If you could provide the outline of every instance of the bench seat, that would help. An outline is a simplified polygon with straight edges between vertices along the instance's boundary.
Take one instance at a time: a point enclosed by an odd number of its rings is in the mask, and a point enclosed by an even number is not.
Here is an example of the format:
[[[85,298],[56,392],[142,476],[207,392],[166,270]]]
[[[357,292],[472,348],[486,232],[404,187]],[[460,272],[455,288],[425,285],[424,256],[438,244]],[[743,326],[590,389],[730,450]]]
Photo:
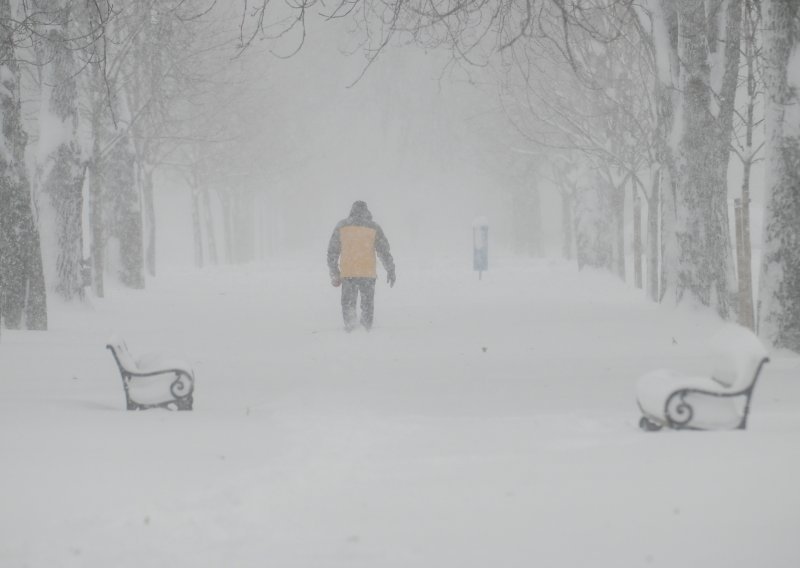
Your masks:
[[[182,410],[189,410],[193,409],[194,371],[188,362],[171,356],[158,353],[152,353],[136,359],[131,355],[125,342],[117,337],[113,337],[106,346],[112,353],[120,372],[126,397],[127,410],[141,410],[151,408],[162,408]]]
[[[768,362],[767,352],[753,333],[744,328],[732,325],[727,327],[712,340],[716,361],[715,369],[708,375],[700,374],[694,375],[663,369],[652,371],[639,378],[636,389],[636,400],[642,415],[639,426],[646,430],[656,430],[666,427],[677,429],[712,430],[719,429],[746,429],[753,390],[764,365]]]

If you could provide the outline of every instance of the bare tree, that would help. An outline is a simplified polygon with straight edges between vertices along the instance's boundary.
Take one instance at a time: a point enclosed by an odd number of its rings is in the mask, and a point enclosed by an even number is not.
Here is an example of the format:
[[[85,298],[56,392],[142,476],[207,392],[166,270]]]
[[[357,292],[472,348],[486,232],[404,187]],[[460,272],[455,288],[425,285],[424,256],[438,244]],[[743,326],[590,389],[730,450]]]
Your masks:
[[[234,53],[235,29],[227,24],[226,11],[212,3],[198,0],[180,0],[168,1],[147,0],[137,3],[120,15],[126,28],[131,30],[131,47],[125,72],[124,95],[134,117],[128,126],[136,153],[137,185],[141,188],[143,203],[146,271],[150,276],[156,274],[155,171],[177,151],[178,147],[201,137],[194,124],[201,112],[211,110],[197,103],[208,90],[224,87],[216,78],[223,68],[237,65],[230,60]]]
[[[214,11],[217,4],[196,0],[144,1],[123,5],[89,2],[84,12],[88,28],[94,35],[87,49],[87,62],[91,70],[85,80],[86,104],[85,113],[91,126],[92,149],[89,163],[94,293],[103,295],[103,273],[114,269],[124,285],[141,289],[145,284],[145,273],[154,275],[156,267],[155,182],[157,169],[171,159],[182,146],[191,144],[199,137],[197,125],[204,123],[203,113],[211,111],[201,99],[222,84],[214,78],[234,55],[235,31],[224,16]],[[107,260],[114,260],[115,266],[107,266]]]
[[[553,40],[562,21],[541,22],[539,27],[547,32],[543,36],[517,42],[503,52],[509,72],[504,82],[506,107],[513,122],[534,145],[552,154],[563,149],[575,150],[591,163],[596,173],[592,178],[610,195],[602,202],[608,204],[609,221],[614,233],[612,244],[613,271],[625,279],[625,216],[627,187],[634,195],[643,185],[637,179],[646,173],[655,160],[655,117],[652,93],[654,73],[651,61],[640,54],[645,48],[635,26],[630,11],[611,6],[593,14],[591,32],[579,28],[574,31],[568,43]],[[650,204],[649,192],[643,191]],[[639,258],[635,263],[641,273]],[[615,38],[603,41],[599,38]],[[633,248],[641,249],[640,243]]]
[[[756,0],[745,0],[744,5],[742,52],[744,62],[740,78],[739,91],[744,90],[744,108],[739,107],[735,109],[734,124],[733,151],[740,161],[743,169],[741,198],[736,200],[736,230],[739,307],[739,320],[741,324],[755,330],[755,312],[753,302],[753,286],[751,270],[750,197],[751,172],[754,164],[760,161],[764,142],[757,143],[755,133],[763,128],[763,82],[759,67],[763,56],[760,39],[761,14]]]

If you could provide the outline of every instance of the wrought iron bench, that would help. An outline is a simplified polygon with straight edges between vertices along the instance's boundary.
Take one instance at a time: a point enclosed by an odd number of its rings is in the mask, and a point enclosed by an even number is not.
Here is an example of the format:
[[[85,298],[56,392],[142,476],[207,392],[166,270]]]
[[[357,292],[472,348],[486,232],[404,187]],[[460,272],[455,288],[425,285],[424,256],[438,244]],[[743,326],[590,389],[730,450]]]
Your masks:
[[[126,400],[127,410],[143,410],[151,408],[164,408],[172,410],[193,410],[194,373],[190,365],[178,359],[165,357],[161,355],[148,355],[137,360],[133,358],[124,341],[114,336],[108,343],[106,347],[111,351],[121,374]]]
[[[701,430],[724,429],[746,429],[752,395],[757,381],[765,364],[769,361],[766,350],[756,336],[746,329],[738,326],[729,326],[714,338],[717,361],[716,367],[710,376],[690,376],[667,370],[659,370],[648,373],[640,378],[637,387],[637,402],[642,414],[639,424],[643,430],[656,431],[663,428]]]

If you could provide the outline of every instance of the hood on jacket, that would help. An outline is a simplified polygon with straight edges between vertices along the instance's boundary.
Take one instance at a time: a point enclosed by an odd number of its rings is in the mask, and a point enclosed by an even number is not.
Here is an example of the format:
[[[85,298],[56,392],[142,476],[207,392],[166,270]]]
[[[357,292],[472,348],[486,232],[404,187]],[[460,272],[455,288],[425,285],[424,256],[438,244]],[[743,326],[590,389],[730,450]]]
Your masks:
[[[364,220],[372,220],[372,216],[367,206],[366,202],[362,201],[355,201],[352,206],[349,217],[353,219]]]

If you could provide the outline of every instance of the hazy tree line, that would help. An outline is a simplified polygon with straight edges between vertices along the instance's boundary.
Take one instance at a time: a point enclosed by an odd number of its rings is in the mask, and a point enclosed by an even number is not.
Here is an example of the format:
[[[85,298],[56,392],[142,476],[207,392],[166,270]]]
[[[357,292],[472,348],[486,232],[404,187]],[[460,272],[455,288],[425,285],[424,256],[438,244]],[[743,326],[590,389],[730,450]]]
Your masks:
[[[95,295],[103,297],[105,275],[114,275],[123,285],[140,289],[155,270],[155,174],[166,166],[180,172],[191,190],[196,264],[251,259],[257,242],[254,212],[263,210],[264,161],[229,142],[259,137],[247,113],[259,96],[239,77],[233,53],[242,53],[258,38],[280,39],[288,56],[302,46],[311,12],[328,19],[350,19],[366,54],[365,74],[395,39],[451,51],[453,65],[490,77],[514,133],[515,156],[509,170],[530,180],[515,195],[515,214],[529,252],[539,253],[539,188],[548,180],[561,190],[564,254],[584,266],[606,269],[641,286],[654,301],[697,303],[755,328],[777,346],[800,350],[800,55],[800,2],[785,0],[344,0],[336,6],[313,1],[273,5],[265,0],[227,5],[196,0],[147,0],[114,4],[104,0],[0,0],[0,109],[2,113],[0,156],[0,313],[6,327],[46,328],[48,293],[69,300],[82,298],[88,277]],[[753,164],[764,161],[764,227],[759,287],[754,293],[750,264],[750,188]],[[741,162],[741,187],[728,183],[731,159]],[[633,256],[626,246],[626,219],[632,219]],[[211,210],[222,211],[221,229]]]
[[[0,320],[8,328],[47,329],[47,297],[80,302],[90,285],[96,298],[104,296],[104,278],[110,274],[125,287],[144,288],[146,274],[155,275],[156,228],[154,198],[156,169],[181,159],[194,145],[215,143],[202,127],[220,100],[212,96],[223,82],[220,73],[237,53],[236,18],[238,7],[227,14],[212,2],[193,0],[144,0],[116,3],[105,0],[0,0],[0,103],[3,123],[0,135]]]
[[[156,197],[159,181],[183,181],[189,189],[196,265],[252,261],[267,240],[257,234],[268,211],[263,186],[275,173],[292,166],[304,156],[284,150],[288,140],[275,127],[265,134],[254,117],[276,112],[264,106],[266,81],[243,63],[256,55],[242,49],[242,4],[199,0],[0,0],[0,102],[3,122],[0,149],[0,327],[46,330],[48,300],[83,302],[88,295],[104,298],[107,277],[127,288],[141,289],[156,271]]]
[[[528,144],[521,154],[528,154],[529,192],[537,192],[536,178],[554,180],[563,191],[564,253],[582,265],[605,268],[626,279],[625,219],[633,217],[633,281],[654,300],[698,304],[755,328],[776,346],[800,350],[800,28],[800,3],[792,0],[346,0],[323,9],[314,2],[298,4],[282,33],[293,32],[302,44],[306,13],[319,7],[329,18],[351,17],[365,35],[366,72],[395,39],[410,40],[425,47],[450,49],[456,66],[491,69],[506,115]],[[750,191],[752,165],[763,160],[766,173],[760,286],[754,297],[750,267]],[[260,2],[249,14],[258,29],[269,29],[268,2]],[[742,187],[731,187],[728,171],[731,158],[741,161]],[[536,195],[521,197],[533,215],[538,211]]]
[[[408,32],[424,46],[447,46],[462,65],[492,65],[507,117],[529,144],[531,176],[557,181],[564,195],[565,255],[574,255],[580,266],[603,267],[626,279],[625,219],[633,217],[633,281],[657,301],[686,302],[712,307],[722,316],[755,328],[775,345],[800,350],[800,58],[800,3],[789,0],[524,0],[467,0],[411,1],[370,2],[363,24],[370,32],[369,62],[375,61],[391,36]],[[754,319],[749,210],[752,165],[765,159],[765,212],[760,284],[756,297],[758,320]],[[742,186],[729,186],[729,161],[741,161]],[[527,185],[533,193],[538,187],[533,181]]]

